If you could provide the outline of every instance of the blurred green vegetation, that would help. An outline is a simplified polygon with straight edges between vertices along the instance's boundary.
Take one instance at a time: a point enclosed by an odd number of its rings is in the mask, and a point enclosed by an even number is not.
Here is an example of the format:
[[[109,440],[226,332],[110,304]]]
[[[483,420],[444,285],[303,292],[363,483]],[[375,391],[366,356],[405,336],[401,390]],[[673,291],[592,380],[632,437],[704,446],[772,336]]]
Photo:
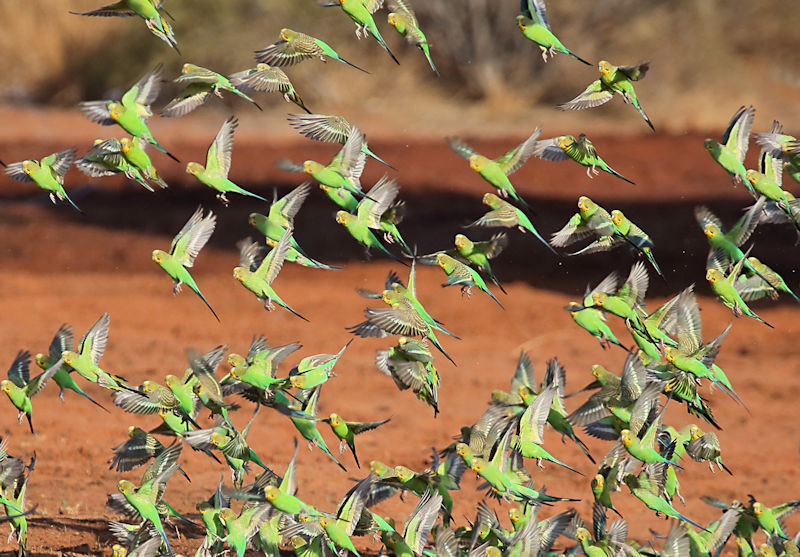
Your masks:
[[[100,7],[104,0],[28,0],[23,7],[17,2],[0,2],[0,17],[10,22],[0,40],[7,75],[14,76],[0,83],[0,100],[69,106],[81,100],[102,98],[121,91],[158,62],[165,64],[164,78],[176,75],[185,60],[228,74],[254,65],[253,52],[275,41],[282,26],[314,35],[330,43],[342,56],[371,71],[368,77],[334,62],[308,62],[287,70],[300,94],[312,108],[324,102],[340,106],[378,97],[409,110],[408,90],[415,89],[420,99],[521,106],[554,105],[570,99],[597,75],[595,71],[559,54],[545,65],[536,46],[520,35],[514,20],[520,9],[516,0],[418,0],[413,3],[443,77],[437,80],[427,68],[422,54],[405,43],[386,22],[386,10],[375,14],[379,28],[403,64],[397,68],[372,39],[355,40],[353,23],[337,8],[322,8],[313,0],[168,0],[166,6],[175,19],[174,26],[182,57],[151,35],[139,18],[88,18],[67,13]],[[796,98],[800,85],[800,15],[797,5],[780,0],[583,0],[570,2],[551,0],[547,7],[552,29],[569,48],[588,60],[606,59],[621,65],[651,60],[651,71],[640,85],[644,106],[663,120],[674,113],[702,115],[719,107],[726,115],[739,105],[770,96],[778,107],[786,99]],[[613,116],[626,107],[605,110]]]

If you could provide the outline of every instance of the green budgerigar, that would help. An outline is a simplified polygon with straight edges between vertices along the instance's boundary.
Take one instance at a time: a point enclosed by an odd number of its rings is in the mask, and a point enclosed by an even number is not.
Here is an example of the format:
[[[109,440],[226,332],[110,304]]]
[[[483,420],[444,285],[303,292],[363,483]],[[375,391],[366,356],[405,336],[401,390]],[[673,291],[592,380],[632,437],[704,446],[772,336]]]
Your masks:
[[[57,199],[62,200],[66,199],[76,210],[80,211],[79,207],[70,199],[64,188],[64,176],[75,159],[77,149],[73,147],[47,156],[39,160],[26,160],[5,165],[5,174],[15,180],[23,182],[33,182],[42,189],[50,192],[50,199],[54,204]]]
[[[143,175],[139,168],[132,165],[123,154],[120,140],[115,138],[104,140],[97,138],[87,154],[75,161],[75,167],[85,174],[90,177],[104,177],[122,173],[129,179],[135,181],[151,192],[154,191]]]
[[[529,232],[543,243],[551,252],[556,253],[550,245],[539,233],[533,225],[530,219],[523,211],[492,193],[485,193],[482,199],[483,204],[492,209],[483,216],[468,226],[518,228],[522,233]]]
[[[291,127],[295,129],[302,135],[310,139],[323,142],[337,143],[344,145],[352,132],[353,126],[345,117],[337,115],[331,115],[313,114],[309,115],[297,114],[289,114],[287,118]],[[371,151],[362,136],[361,150],[370,157],[392,169],[397,170]]]
[[[743,106],[738,109],[731,119],[723,134],[721,143],[711,138],[704,139],[704,147],[715,161],[731,176],[733,185],[744,184],[750,193],[755,195],[753,188],[747,178],[744,160],[748,150],[750,133],[754,119],[755,110],[752,105],[747,107]]]
[[[488,288],[482,277],[473,268],[444,253],[437,254],[437,265],[444,271],[448,278],[446,283],[442,286],[448,286],[455,285],[460,286],[462,294],[470,296],[473,285],[488,295],[502,308],[504,307],[500,302]]]
[[[19,351],[7,372],[8,379],[0,380],[0,388],[8,397],[10,401],[19,412],[18,419],[20,423],[24,415],[27,419],[31,433],[35,433],[32,422],[32,416],[33,410],[31,398],[42,390],[49,380],[61,366],[61,361],[31,379],[29,369],[31,353],[27,351]]]
[[[651,130],[655,131],[653,125],[641,105],[636,95],[632,82],[642,79],[646,74],[649,68],[648,62],[633,66],[616,66],[606,61],[600,61],[597,66],[601,77],[589,84],[583,92],[570,101],[558,107],[563,110],[580,110],[595,107],[605,103],[612,99],[615,93],[619,93],[625,102],[631,104],[643,118]]]
[[[383,6],[383,0],[338,0],[336,1],[324,1],[320,4],[327,7],[334,6],[340,7],[351,19],[356,25],[356,35],[359,40],[362,36],[372,35],[396,63],[399,65],[399,61],[391,51],[382,36],[373,18],[374,13]]]
[[[164,0],[120,0],[114,3],[86,12],[69,12],[75,15],[106,17],[123,17],[138,16],[144,20],[147,27],[152,34],[166,43],[180,54],[172,27],[164,16],[171,18],[163,6]]]
[[[427,38],[420,28],[415,14],[408,0],[389,0],[389,8],[390,12],[387,17],[388,22],[402,36],[412,45],[420,49],[424,54],[433,72],[438,76],[440,75],[431,57],[429,44]]]
[[[213,232],[216,224],[216,215],[210,211],[205,216],[202,207],[198,208],[174,238],[171,244],[169,253],[159,249],[152,251],[152,260],[158,264],[175,282],[173,294],[180,292],[181,285],[185,284],[196,293],[218,320],[218,316],[199,289],[188,269],[192,267],[199,252],[206,244]]]
[[[185,63],[182,67],[180,75],[173,81],[186,87],[161,110],[161,115],[167,117],[179,117],[189,113],[203,104],[213,95],[222,98],[222,91],[231,92],[250,102],[260,110],[263,110],[252,98],[237,88],[232,76],[229,78],[206,68],[189,63]]]
[[[265,201],[268,201],[260,196],[243,189],[228,178],[234,141],[234,132],[238,124],[238,119],[234,116],[225,121],[208,149],[205,168],[202,164],[195,162],[188,162],[186,172],[194,176],[202,183],[220,192],[217,196],[226,206],[230,203],[225,195],[230,192],[252,197]]]
[[[599,156],[594,146],[585,134],[581,133],[577,139],[571,135],[561,136],[537,142],[534,153],[538,158],[554,161],[562,161],[570,159],[587,168],[586,172],[590,178],[599,173],[600,169],[631,184],[636,184],[612,168]]]
[[[557,53],[567,54],[587,65],[591,65],[591,63],[581,58],[566,47],[553,33],[547,20],[544,0],[520,0],[520,8],[521,14],[516,17],[518,27],[525,37],[533,42],[541,49],[543,61],[547,62],[548,56],[552,57]]]
[[[300,96],[295,89],[288,76],[282,69],[263,63],[258,63],[255,68],[252,68],[238,72],[230,76],[231,83],[246,90],[268,93],[278,92],[282,94],[285,101],[293,103],[305,111],[309,114],[311,113]]]
[[[284,27],[280,32],[279,40],[265,48],[255,52],[256,61],[276,67],[290,66],[307,59],[318,58],[323,62],[328,58],[336,60],[368,74],[368,72],[344,59],[329,45],[320,39]]]

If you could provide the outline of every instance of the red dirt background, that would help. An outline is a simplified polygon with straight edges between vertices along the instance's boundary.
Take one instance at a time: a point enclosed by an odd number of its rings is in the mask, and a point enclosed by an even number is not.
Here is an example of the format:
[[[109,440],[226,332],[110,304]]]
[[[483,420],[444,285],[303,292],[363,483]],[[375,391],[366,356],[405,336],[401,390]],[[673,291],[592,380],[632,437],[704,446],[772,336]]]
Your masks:
[[[274,286],[285,301],[311,320],[310,325],[279,309],[269,314],[230,275],[238,260],[234,242],[252,233],[245,215],[268,208],[260,202],[236,197],[227,209],[195,183],[184,180],[183,167],[155,154],[154,159],[172,188],[154,195],[119,180],[89,181],[71,169],[67,188],[86,214],[80,216],[64,203],[54,208],[36,188],[0,177],[0,306],[3,310],[0,362],[11,362],[17,350],[45,351],[56,328],[68,321],[79,337],[104,311],[111,314],[110,338],[101,366],[136,383],[185,370],[187,346],[205,351],[221,343],[244,354],[253,335],[265,334],[273,345],[301,341],[303,349],[288,359],[283,374],[304,355],[336,351],[352,337],[343,328],[360,322],[367,301],[355,294],[354,287],[379,288],[388,270],[407,270],[380,257],[366,263],[359,248],[333,220],[334,207],[316,190],[296,220],[296,238],[311,256],[345,267],[339,272],[285,266]],[[711,395],[726,463],[736,474],[711,473],[705,465],[686,460],[680,477],[687,504],[677,508],[697,521],[709,521],[719,513],[698,500],[700,494],[745,501],[749,492],[771,506],[800,496],[797,401],[800,397],[800,361],[797,357],[798,307],[790,300],[755,304],[755,310],[775,327],[774,331],[749,319],[738,319],[712,298],[703,278],[705,240],[691,213],[695,204],[705,203],[729,224],[750,201],[702,151],[702,135],[593,138],[602,157],[638,185],[632,186],[605,175],[590,180],[577,165],[532,160],[512,178],[534,209],[534,223],[546,237],[566,223],[582,193],[610,209],[621,208],[652,235],[667,282],[651,277],[650,309],[692,283],[697,283],[706,339],[735,321],[718,359],[749,408],[749,413],[718,391]],[[398,392],[391,379],[375,371],[374,352],[392,341],[355,339],[336,367],[337,375],[322,388],[320,415],[337,412],[352,420],[393,419],[385,427],[357,438],[362,471],[344,454],[347,473],[340,472],[320,451],[301,446],[298,475],[301,498],[331,512],[353,480],[366,475],[366,463],[373,459],[424,469],[432,447],[443,448],[461,426],[473,424],[485,408],[492,389],[507,389],[520,349],[529,351],[540,378],[547,359],[556,356],[566,368],[569,391],[585,385],[594,362],[618,371],[625,356],[621,349],[603,351],[561,308],[614,269],[626,275],[633,259],[625,250],[582,258],[554,257],[535,241],[511,231],[511,245],[495,267],[508,292],[504,311],[479,292],[467,300],[455,289],[440,289],[444,276],[435,268],[419,269],[419,294],[429,311],[463,339],[442,341],[459,367],[437,357],[442,379],[439,418],[408,392]],[[33,555],[108,554],[111,543],[104,521],[119,518],[105,509],[106,496],[122,477],[138,480],[143,469],[121,475],[107,469],[112,447],[126,439],[127,426],[156,427],[159,418],[124,414],[101,388],[86,389],[112,411],[108,415],[69,391],[62,405],[52,384],[34,399],[35,436],[16,423],[14,409],[3,399],[0,431],[15,456],[38,458],[28,491],[28,504],[38,506],[30,520],[29,549]],[[378,137],[370,147],[396,167],[410,213],[401,230],[423,253],[450,246],[455,233],[484,212],[480,200],[486,184],[436,136],[402,143]],[[274,185],[281,195],[303,178],[279,172],[270,165],[277,158],[330,158],[336,148],[295,138],[258,139],[246,131],[236,141],[231,178],[268,198]],[[170,279],[149,259],[152,249],[164,248],[199,202],[218,213],[217,229],[192,273],[221,318],[220,324],[188,289],[173,298]],[[543,472],[528,464],[538,487],[545,483],[549,493],[582,499],[574,506],[589,520],[593,467],[576,448],[550,432],[544,447],[585,474],[585,478],[551,465]],[[195,518],[194,503],[208,497],[225,467],[187,449],[181,462],[193,482],[173,477],[165,497],[175,508]],[[269,466],[281,473],[292,454],[294,430],[285,417],[263,410],[248,440]],[[784,274],[792,289],[798,286],[793,231],[771,226],[756,231],[754,253]],[[85,137],[83,123],[69,117],[57,139],[35,133],[1,141],[0,152],[6,163],[63,149],[71,137]],[[631,524],[631,536],[646,541],[651,527],[664,534],[669,525],[646,511],[627,493],[618,493],[613,501]],[[203,159],[208,140],[166,135],[162,140],[183,161]],[[474,516],[478,482],[469,471],[455,499],[458,524]],[[192,555],[201,541],[201,532],[181,526],[182,539],[173,538],[175,551]],[[394,499],[378,508],[402,524],[415,501]],[[522,138],[474,142],[476,149],[496,157]],[[694,420],[673,404],[665,420],[679,427]],[[385,170],[370,161],[362,183],[370,186]],[[610,445],[583,436],[598,460]],[[242,427],[252,414],[248,404],[232,419]],[[504,521],[508,505],[493,504]],[[623,340],[624,327],[612,320],[612,327]],[[584,399],[581,395],[567,402],[570,410]],[[473,231],[470,236],[488,237],[491,231]],[[331,447],[336,446],[329,431],[322,430]],[[542,515],[567,509],[562,503]],[[213,137],[211,126],[200,137]]]

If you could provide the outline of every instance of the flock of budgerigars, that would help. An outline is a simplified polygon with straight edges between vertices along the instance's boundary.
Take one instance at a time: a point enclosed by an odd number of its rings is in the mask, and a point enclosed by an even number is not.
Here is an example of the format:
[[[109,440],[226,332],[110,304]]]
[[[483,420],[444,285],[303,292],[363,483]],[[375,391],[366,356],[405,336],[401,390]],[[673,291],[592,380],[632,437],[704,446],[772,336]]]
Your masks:
[[[727,471],[716,434],[691,423],[678,429],[661,421],[667,404],[685,404],[689,414],[713,428],[720,428],[700,387],[704,380],[744,405],[716,358],[729,327],[710,341],[704,341],[698,305],[691,285],[651,313],[643,303],[649,280],[647,264],[661,276],[648,235],[618,210],[609,212],[584,196],[578,200],[578,211],[548,243],[533,226],[525,203],[507,177],[533,156],[555,161],[570,159],[586,167],[589,176],[602,170],[628,182],[599,156],[584,134],[540,140],[538,128],[522,144],[492,161],[457,137],[446,140],[498,192],[482,196],[490,211],[472,226],[516,228],[534,236],[550,249],[586,242],[576,255],[627,246],[639,258],[624,283],[615,272],[566,308],[573,320],[606,347],[610,342],[629,351],[620,376],[598,365],[591,367],[594,380],[581,391],[595,391],[571,413],[565,406],[565,371],[556,359],[549,360],[542,382],[536,383],[530,358],[522,352],[508,392],[494,391],[487,411],[432,458],[430,467],[422,471],[371,461],[369,474],[345,494],[338,509],[322,509],[297,497],[296,453],[282,476],[270,469],[246,441],[262,405],[282,413],[302,437],[344,469],[319,431],[328,428],[359,466],[354,438],[390,421],[353,422],[335,413],[324,419],[315,414],[320,391],[343,352],[305,356],[285,375],[278,372],[283,361],[302,347],[297,343],[271,347],[263,336],[254,337],[247,355],[226,354],[224,345],[203,354],[190,347],[186,372],[135,386],[99,367],[109,332],[110,315],[104,313],[75,344],[72,326],[61,325],[47,351],[32,358],[43,371],[31,379],[29,351],[20,351],[0,386],[34,432],[32,399],[51,379],[63,390],[71,390],[106,411],[74,381],[79,377],[112,391],[113,403],[128,413],[160,416],[164,423],[150,432],[131,426],[128,439],[113,448],[112,468],[122,472],[147,464],[139,485],[122,479],[107,504],[133,522],[111,522],[115,556],[173,554],[164,524],[172,519],[207,533],[196,555],[243,554],[248,547],[276,557],[284,547],[302,556],[358,553],[353,536],[379,536],[385,552],[403,556],[520,556],[582,552],[591,557],[646,554],[676,557],[717,555],[732,537],[740,555],[799,555],[800,534],[790,539],[781,520],[800,506],[800,499],[770,507],[750,496],[749,503],[705,500],[722,510],[719,518],[703,527],[672,506],[680,496],[679,476],[693,459]],[[416,294],[416,264],[437,265],[467,294],[474,286],[499,303],[482,276],[503,290],[489,263],[509,242],[506,232],[478,242],[458,233],[452,248],[420,256],[405,243],[398,228],[405,210],[396,180],[384,177],[365,194],[359,181],[367,156],[388,165],[369,150],[363,133],[343,116],[290,115],[290,124],[309,138],[344,145],[331,163],[279,161],[281,168],[309,173],[340,209],[335,217],[365,249],[374,248],[411,267],[406,281],[392,271],[380,292],[359,291],[378,306],[365,309],[365,321],[349,329],[361,337],[400,336],[395,345],[377,352],[376,367],[437,412],[439,375],[429,343],[450,360],[436,333],[458,338],[427,312]],[[708,138],[704,145],[713,159],[757,200],[729,230],[707,207],[697,207],[694,214],[710,245],[706,278],[718,298],[734,312],[765,323],[745,302],[784,291],[800,302],[779,275],[742,248],[759,222],[788,223],[800,230],[800,203],[780,185],[784,170],[800,181],[800,142],[782,132],[779,122],[755,137],[762,150],[757,171],[744,166],[755,109],[744,106],[735,113],[720,142]],[[76,162],[76,148],[5,166],[9,177],[34,183],[76,207],[64,189],[64,175],[73,163],[91,178],[121,173],[152,191],[152,184],[167,187],[146,152],[148,144],[174,158],[152,135],[146,124],[162,83],[158,66],[116,100],[82,102],[79,109],[100,125],[118,125],[132,137],[99,140]],[[308,112],[282,68],[310,58],[334,59],[361,71],[321,40],[284,28],[277,42],[256,53],[257,67],[227,76],[187,63],[175,81],[186,88],[160,111],[166,117],[181,116],[225,91],[257,104],[249,94],[276,91]],[[294,217],[312,190],[308,181],[271,205],[267,215],[252,212],[248,220],[267,241],[242,240],[234,276],[271,311],[274,303],[303,319],[271,288],[285,260],[308,267],[334,269],[306,255],[292,236]],[[590,481],[594,504],[590,524],[573,509],[550,511],[572,500],[536,490],[524,460],[547,461],[581,474],[544,450],[543,433],[547,423],[596,463],[574,428],[612,443]],[[231,482],[209,487],[209,499],[197,503],[201,524],[190,521],[164,500],[166,485],[176,472],[186,476],[179,463],[183,447],[230,470]],[[188,270],[215,229],[216,215],[198,208],[166,251],[154,250],[152,257],[176,283],[189,286],[213,312]],[[601,60],[598,79],[561,109],[584,109],[603,104],[619,93],[653,129],[632,85],[645,76],[649,65],[616,66]],[[8,455],[6,441],[0,447],[0,499],[22,556],[27,545],[26,491],[34,463]],[[259,198],[228,179],[237,118],[226,120],[208,150],[205,166],[191,161],[185,169],[227,203],[228,192]],[[611,500],[624,487],[647,508],[673,520],[664,542],[637,543],[628,538],[627,527]],[[469,468],[484,480],[488,496],[517,505],[508,510],[509,530],[485,501],[478,505],[474,521],[460,525],[451,512],[461,476]],[[142,17],[152,34],[179,49],[161,0],[124,0],[82,15]],[[550,32],[542,0],[523,0],[517,22],[523,34],[541,48],[543,60],[563,52],[586,64]],[[426,38],[406,0],[389,0],[388,22],[423,53],[437,75]],[[371,34],[396,62],[372,17],[384,0],[341,0],[334,2],[356,23],[358,36]],[[369,509],[397,493],[413,494],[420,502],[403,524]],[[607,314],[621,318],[637,347],[628,350],[606,324]],[[253,413],[245,428],[236,429],[228,412],[254,402]],[[204,428],[196,421],[203,407],[216,417],[212,427]],[[230,370],[218,380],[216,370],[225,359]],[[253,467],[264,469],[245,484]],[[392,253],[380,238],[402,250]]]

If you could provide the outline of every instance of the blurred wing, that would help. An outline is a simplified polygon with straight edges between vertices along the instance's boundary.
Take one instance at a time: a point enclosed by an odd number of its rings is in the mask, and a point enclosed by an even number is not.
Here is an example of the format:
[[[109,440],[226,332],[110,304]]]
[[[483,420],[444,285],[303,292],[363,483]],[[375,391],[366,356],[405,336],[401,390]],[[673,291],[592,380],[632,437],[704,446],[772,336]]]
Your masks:
[[[12,163],[7,165],[4,172],[11,178],[18,181],[23,182],[32,182],[33,180],[28,174],[24,172],[23,165],[24,161]]]
[[[748,149],[749,137],[753,125],[755,109],[751,106],[748,107],[742,106],[734,115],[731,120],[723,135],[722,140],[726,147],[732,151],[740,161],[744,161]]]
[[[646,74],[649,69],[649,62],[645,62],[638,65],[626,66],[618,66],[617,71],[622,73],[627,76],[629,80],[633,81],[637,81],[645,77]]]
[[[211,145],[208,151],[207,156],[206,170],[220,175],[227,178],[230,166],[232,150],[234,145],[234,132],[238,125],[238,119],[232,116],[223,124]]]
[[[528,159],[533,153],[536,145],[536,141],[542,130],[538,126],[529,137],[521,144],[496,160],[505,174],[510,175],[520,168]]]
[[[211,87],[204,83],[191,83],[185,87],[181,93],[175,98],[170,101],[161,111],[161,115],[167,117],[180,117],[192,111],[206,102],[209,98],[211,94]]]
[[[265,280],[267,284],[271,284],[275,279],[279,273],[283,265],[286,253],[290,245],[293,230],[289,227],[285,232],[281,239],[272,250],[268,253],[259,267],[256,271],[255,274]]]
[[[472,224],[473,226],[496,227],[513,227],[518,225],[518,217],[513,206],[508,205],[504,205],[499,208],[488,212],[482,217],[477,220]]]
[[[129,92],[135,90],[135,102],[140,105],[148,106],[155,101],[159,93],[162,81],[161,78],[162,65],[159,64],[141,78],[133,87]]]
[[[288,77],[280,68],[274,67],[268,67],[268,68],[255,71],[253,70],[247,70],[231,75],[230,78],[231,83],[238,86],[243,86],[259,92],[280,92],[284,93],[293,89],[293,87]]]
[[[558,138],[554,138],[546,140],[537,141],[533,153],[536,157],[552,161],[563,161],[569,158],[565,151],[558,146]]]
[[[100,101],[92,101],[82,102],[78,104],[79,110],[90,120],[101,125],[112,125],[116,123],[116,121],[110,117],[108,106],[109,101],[102,100]]]
[[[54,362],[59,359],[64,351],[73,350],[74,346],[74,335],[72,327],[68,324],[64,324],[58,329],[51,342],[49,348],[49,353],[50,359]]]
[[[107,343],[110,320],[110,314],[104,313],[89,329],[82,338],[79,344],[79,351],[80,355],[89,354],[92,362],[97,365],[104,352]]]
[[[602,82],[598,79],[587,86],[585,90],[573,99],[557,107],[562,110],[581,110],[594,107],[599,106],[607,102],[613,98],[613,91],[602,88]]]
[[[471,157],[479,154],[464,141],[457,137],[446,138],[446,141],[453,151],[457,154],[463,158],[468,160]]]
[[[73,147],[60,152],[55,153],[49,157],[42,158],[42,165],[46,164],[62,178],[74,161],[76,155],[77,149]],[[51,156],[53,160],[46,160],[50,158]]]
[[[10,381],[19,388],[24,389],[29,381],[30,352],[26,351],[19,351],[7,372],[7,375]]]
[[[181,237],[175,245],[173,251],[173,255],[180,261],[182,265],[188,268],[193,266],[194,261],[199,252],[205,245],[214,231],[216,222],[216,216],[210,211],[206,216],[202,217],[202,208],[199,207],[197,211],[190,221],[192,224],[188,229],[184,231]],[[195,220],[193,219],[199,212],[200,218]]]
[[[349,136],[351,128],[351,124],[343,117],[334,115],[323,115],[289,114],[288,119],[291,126],[301,134],[311,139],[319,141],[344,144]]]

